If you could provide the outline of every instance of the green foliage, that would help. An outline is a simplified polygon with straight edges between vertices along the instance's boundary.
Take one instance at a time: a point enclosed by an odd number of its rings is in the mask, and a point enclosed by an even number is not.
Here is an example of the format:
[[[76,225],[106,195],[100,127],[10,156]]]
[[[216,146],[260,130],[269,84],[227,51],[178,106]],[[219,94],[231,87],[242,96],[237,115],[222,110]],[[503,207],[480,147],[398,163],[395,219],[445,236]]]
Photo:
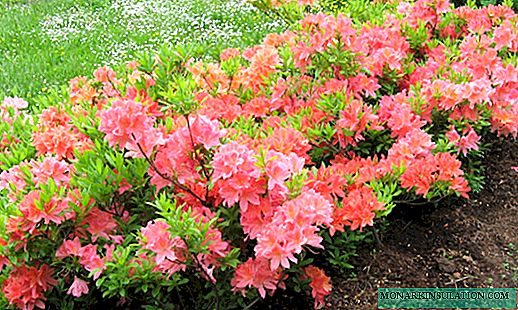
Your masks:
[[[516,12],[518,12],[518,1],[516,0],[476,0],[472,1],[466,0],[452,0],[452,4],[453,2],[456,7],[464,6],[464,5],[480,7],[491,5],[499,5],[503,4],[512,8]]]
[[[351,264],[351,258],[357,255],[358,248],[373,241],[373,235],[371,230],[362,232],[358,231],[351,231],[347,229],[342,232],[338,231],[332,237],[327,231],[321,234],[324,240],[324,246],[326,249],[325,254],[328,262],[343,271],[354,268]]]
[[[362,0],[319,0],[317,4],[320,10],[337,14],[342,13],[352,18],[355,23],[361,24],[362,22],[369,21],[377,25],[381,25],[384,21],[384,13],[387,9],[395,7],[397,4],[384,3],[384,1]]]

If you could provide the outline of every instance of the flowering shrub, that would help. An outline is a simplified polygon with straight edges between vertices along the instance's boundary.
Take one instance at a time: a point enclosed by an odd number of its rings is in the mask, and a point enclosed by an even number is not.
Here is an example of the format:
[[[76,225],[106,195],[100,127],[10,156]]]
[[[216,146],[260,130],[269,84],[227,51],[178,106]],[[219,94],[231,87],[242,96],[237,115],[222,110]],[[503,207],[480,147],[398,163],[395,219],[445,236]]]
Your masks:
[[[453,9],[447,1],[421,0],[414,3],[403,2],[387,10],[384,23],[356,23],[343,15],[308,14],[289,32],[267,35],[263,44],[243,50],[224,50],[218,63],[197,62],[182,48],[127,64],[127,71],[119,74],[106,67],[97,69],[93,79],[77,78],[71,81],[67,99],[56,95],[41,99],[32,114],[23,99],[5,98],[1,107],[2,152],[0,182],[3,215],[0,244],[4,303],[23,309],[43,308],[46,302],[60,308],[100,304],[167,309],[175,305],[216,308],[244,307],[288,287],[305,287],[319,309],[332,288],[325,264],[317,264],[327,249],[338,249],[332,240],[350,231],[362,231],[390,212],[396,203],[435,199],[449,195],[467,197],[477,177],[469,164],[469,157],[480,153],[480,136],[493,132],[500,136],[516,138],[518,127],[517,15],[506,6],[491,6],[478,10],[465,7]]]

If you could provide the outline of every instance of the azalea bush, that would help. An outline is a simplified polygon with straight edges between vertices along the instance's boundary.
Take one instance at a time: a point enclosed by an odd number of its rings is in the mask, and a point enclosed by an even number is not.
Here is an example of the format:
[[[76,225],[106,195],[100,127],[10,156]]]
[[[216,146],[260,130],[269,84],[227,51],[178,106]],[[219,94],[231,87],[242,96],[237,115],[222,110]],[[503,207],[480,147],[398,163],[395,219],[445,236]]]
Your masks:
[[[474,159],[481,157],[480,136],[493,134],[515,140],[518,130],[517,15],[507,6],[489,6],[481,9],[453,8],[447,1],[421,0],[387,7],[383,20],[359,22],[342,15],[307,14],[288,32],[267,35],[262,44],[242,50],[229,48],[221,53],[219,62],[207,62],[184,47],[142,57],[138,62],[130,62],[122,73],[104,66],[96,70],[93,77],[75,77],[66,91],[54,91],[30,106],[21,98],[5,98],[2,104],[0,198],[2,202],[0,232],[3,308],[33,309],[48,306],[64,309],[99,306],[155,309],[196,308],[248,308],[284,289],[305,290],[314,300],[314,307],[321,308],[332,289],[329,265],[345,266],[342,249],[386,215],[398,204],[434,200],[453,195],[467,198],[471,189],[481,186]],[[305,7],[294,10],[305,12],[310,1],[298,1]]]

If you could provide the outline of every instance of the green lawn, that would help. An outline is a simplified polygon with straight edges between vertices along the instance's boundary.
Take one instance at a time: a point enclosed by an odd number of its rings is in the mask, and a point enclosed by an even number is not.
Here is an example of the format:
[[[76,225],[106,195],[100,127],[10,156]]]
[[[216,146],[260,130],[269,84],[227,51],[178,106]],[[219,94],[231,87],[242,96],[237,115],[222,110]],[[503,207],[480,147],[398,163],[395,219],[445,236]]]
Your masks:
[[[45,92],[53,86],[62,85],[75,76],[91,74],[95,68],[101,65],[115,66],[135,57],[137,53],[157,51],[162,45],[172,45],[188,43],[205,46],[214,52],[227,46],[240,47],[259,42],[266,33],[282,30],[283,25],[261,14],[244,0],[23,0],[2,0],[0,6],[0,95],[16,95],[30,98]]]

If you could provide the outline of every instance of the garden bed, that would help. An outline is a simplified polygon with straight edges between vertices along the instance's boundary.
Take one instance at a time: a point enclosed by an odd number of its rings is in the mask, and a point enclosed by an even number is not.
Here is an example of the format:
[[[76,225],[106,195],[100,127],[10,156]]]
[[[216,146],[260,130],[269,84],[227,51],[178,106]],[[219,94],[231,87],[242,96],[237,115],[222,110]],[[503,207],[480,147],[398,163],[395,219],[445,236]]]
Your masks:
[[[54,89],[30,102],[7,96],[0,106],[0,284],[0,309],[59,309],[92,308],[165,310],[188,309],[328,309],[375,308],[378,287],[511,287],[517,280],[516,209],[516,142],[496,143],[489,148],[487,141],[518,137],[518,111],[517,16],[508,6],[453,9],[447,0],[429,0],[373,5],[366,19],[311,11],[312,0],[290,0],[286,3],[257,3],[257,7],[294,23],[286,32],[267,34],[262,44],[243,49],[230,48],[211,58],[200,47],[182,46],[144,55],[116,70],[105,66],[96,69],[92,77],[79,76],[70,81],[68,88]],[[487,185],[483,187],[484,166]]]

